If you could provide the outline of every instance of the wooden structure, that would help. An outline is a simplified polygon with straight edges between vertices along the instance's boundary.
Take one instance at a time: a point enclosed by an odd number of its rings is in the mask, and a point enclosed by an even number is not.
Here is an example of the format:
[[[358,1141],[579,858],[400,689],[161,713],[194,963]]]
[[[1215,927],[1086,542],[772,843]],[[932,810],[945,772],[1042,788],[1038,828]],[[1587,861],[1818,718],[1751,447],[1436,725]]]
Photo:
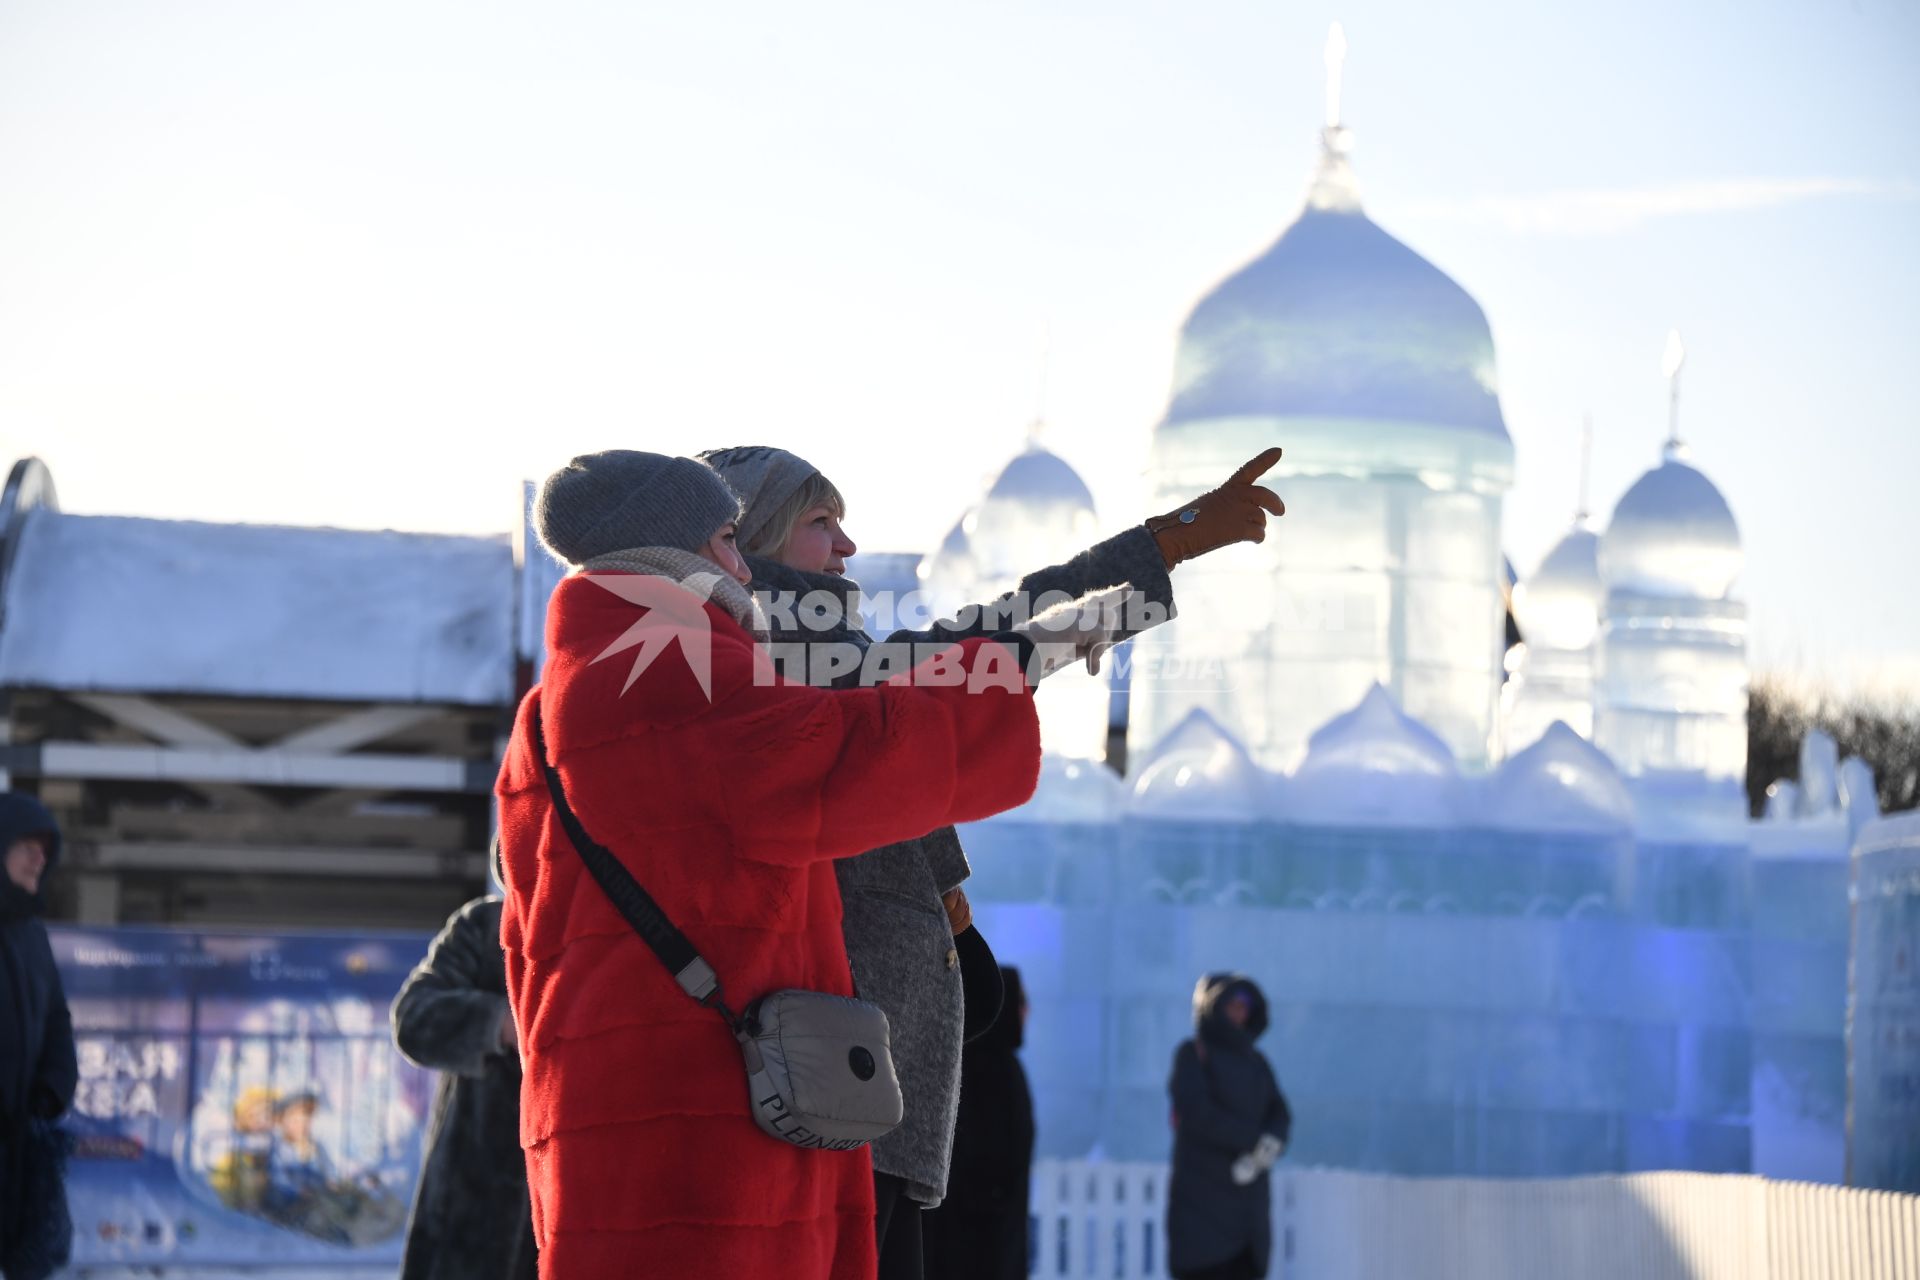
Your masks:
[[[483,538],[146,520],[61,513],[45,466],[30,458],[16,465],[0,498],[0,766],[8,786],[36,792],[61,818],[69,855],[52,883],[55,915],[91,923],[167,923],[430,928],[485,887],[496,757],[516,699],[537,664],[541,614],[558,570],[521,536]]]

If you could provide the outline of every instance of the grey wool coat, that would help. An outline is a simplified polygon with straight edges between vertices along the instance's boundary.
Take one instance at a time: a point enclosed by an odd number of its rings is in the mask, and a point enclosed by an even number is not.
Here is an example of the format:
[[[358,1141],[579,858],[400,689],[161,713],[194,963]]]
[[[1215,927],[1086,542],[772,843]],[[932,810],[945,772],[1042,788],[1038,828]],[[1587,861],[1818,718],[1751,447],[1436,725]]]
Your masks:
[[[525,1167],[519,1132],[520,1064],[516,1053],[499,1048],[499,1026],[508,1009],[500,934],[501,900],[490,896],[469,902],[450,917],[395,999],[390,1013],[396,1045],[411,1062],[442,1072],[426,1137],[423,1166],[406,1235],[401,1280],[467,1280],[531,1275],[531,1221]]]
[[[845,941],[857,992],[886,1013],[905,1106],[903,1123],[870,1147],[875,1171],[905,1180],[911,1198],[930,1207],[944,1199],[957,1113],[965,1010],[957,956],[941,895],[964,882],[970,871],[956,831],[948,827],[837,862]],[[856,606],[857,584],[841,576],[801,572],[760,557],[748,556],[753,590],[768,610],[771,650],[783,674],[819,685],[851,688],[876,675],[883,679],[910,669],[917,646],[950,643],[1007,629],[1009,617],[989,605],[921,630],[901,630],[878,642],[864,632]],[[1016,591],[1036,600],[1053,592],[1075,597],[1126,582],[1168,617],[1173,605],[1170,578],[1157,544],[1140,526],[1091,547],[1066,562],[1025,576]],[[835,650],[843,660],[850,647],[868,655],[863,667],[836,672],[822,659]],[[795,607],[810,598],[817,608]]]

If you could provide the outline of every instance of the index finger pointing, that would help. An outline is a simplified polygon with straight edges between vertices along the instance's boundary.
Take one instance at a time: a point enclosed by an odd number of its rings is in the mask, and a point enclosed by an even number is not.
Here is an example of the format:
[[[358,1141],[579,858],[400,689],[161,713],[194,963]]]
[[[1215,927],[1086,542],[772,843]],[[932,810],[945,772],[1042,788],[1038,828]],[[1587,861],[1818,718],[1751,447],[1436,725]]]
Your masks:
[[[1279,461],[1283,453],[1282,449],[1277,446],[1266,450],[1245,464],[1229,478],[1227,484],[1249,484],[1260,478]]]

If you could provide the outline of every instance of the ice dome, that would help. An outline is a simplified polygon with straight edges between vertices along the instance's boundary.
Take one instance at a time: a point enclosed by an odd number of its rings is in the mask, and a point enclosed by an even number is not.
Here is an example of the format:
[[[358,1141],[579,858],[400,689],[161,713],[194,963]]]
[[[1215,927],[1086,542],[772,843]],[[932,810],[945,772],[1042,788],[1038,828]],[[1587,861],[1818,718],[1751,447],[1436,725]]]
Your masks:
[[[1194,708],[1147,753],[1133,783],[1130,810],[1134,816],[1185,821],[1236,823],[1256,820],[1263,816],[1270,779],[1254,762],[1244,745],[1203,709]]]
[[[1451,278],[1372,222],[1361,210],[1345,157],[1348,131],[1327,130],[1321,168],[1302,212],[1267,251],[1225,280],[1199,302],[1182,328],[1172,398],[1162,429],[1204,420],[1256,417],[1336,418],[1426,424],[1509,440],[1497,397],[1494,352],[1488,323],[1480,306]]]
[[[1737,525],[1724,497],[1708,478],[1683,460],[1680,449],[1670,449],[1664,462],[1641,477],[1621,498],[1599,547],[1598,566],[1608,589],[1644,595],[1716,600],[1726,598],[1741,569],[1743,557]]]
[[[971,510],[953,525],[936,550],[923,558],[917,568],[917,578],[928,607],[936,614],[950,611],[965,603],[979,577],[978,565],[972,548],[971,535],[975,514]]]
[[[1535,743],[1507,760],[1493,777],[1485,794],[1487,825],[1499,830],[1572,832],[1614,832],[1630,830],[1635,817],[1632,797],[1612,760],[1563,722],[1555,721]]]
[[[1459,810],[1460,780],[1454,756],[1444,742],[1428,728],[1405,714],[1381,685],[1375,683],[1357,706],[1326,723],[1310,737],[1305,756],[1287,784],[1287,817],[1309,825],[1438,826],[1452,824]]]
[[[1031,443],[1024,451],[1009,462],[987,491],[988,502],[1011,501],[1037,507],[1056,506],[1092,514],[1095,509],[1092,493],[1072,467],[1055,454],[1035,443]]]
[[[1065,559],[1091,542],[1098,526],[1091,491],[1069,464],[1031,439],[1024,451],[1011,460],[991,485],[969,528],[971,556],[985,586],[991,591],[1010,589],[1024,572]]]
[[[1598,568],[1598,536],[1585,527],[1574,527],[1550,550],[1535,573],[1517,584],[1514,590],[1514,609],[1523,638],[1530,648],[1584,649],[1594,641],[1604,594]]]
[[[1009,813],[1021,821],[1074,823],[1117,823],[1126,803],[1126,786],[1106,767],[1096,761],[1077,759],[1049,753],[1042,756],[1040,775],[1035,794],[1026,804]]]

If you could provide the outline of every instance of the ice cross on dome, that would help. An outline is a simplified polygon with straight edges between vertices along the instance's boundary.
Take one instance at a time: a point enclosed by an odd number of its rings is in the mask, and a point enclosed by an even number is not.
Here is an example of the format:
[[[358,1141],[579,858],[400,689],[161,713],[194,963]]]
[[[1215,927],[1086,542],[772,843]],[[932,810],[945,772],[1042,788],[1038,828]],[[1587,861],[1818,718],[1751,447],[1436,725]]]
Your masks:
[[[1336,21],[1331,24],[1324,54],[1327,72],[1326,95],[1326,125],[1330,130],[1341,126],[1341,101],[1343,70],[1347,49],[1347,44],[1342,25]]]
[[[1579,478],[1578,499],[1574,522],[1575,528],[1586,528],[1590,518],[1589,506],[1593,435],[1592,414],[1588,414],[1583,417]]]
[[[1686,360],[1686,352],[1678,328],[1670,330],[1663,356],[1663,372],[1669,382],[1670,400],[1669,437],[1665,447],[1665,457],[1670,458],[1685,458],[1686,450],[1678,432],[1678,409],[1680,389],[1680,374]]]
[[[1326,70],[1326,123],[1321,133],[1322,151],[1318,168],[1309,190],[1308,205],[1315,209],[1357,213],[1360,207],[1357,185],[1346,157],[1352,146],[1352,133],[1341,123],[1344,68],[1348,43],[1340,22],[1333,22],[1323,51]]]

